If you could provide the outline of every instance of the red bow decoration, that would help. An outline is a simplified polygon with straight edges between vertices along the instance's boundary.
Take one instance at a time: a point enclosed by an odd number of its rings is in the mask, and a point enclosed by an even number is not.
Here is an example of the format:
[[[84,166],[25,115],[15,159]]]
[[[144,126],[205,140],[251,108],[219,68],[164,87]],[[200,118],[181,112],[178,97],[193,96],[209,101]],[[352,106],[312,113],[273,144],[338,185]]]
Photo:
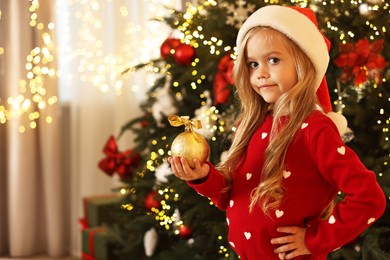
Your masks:
[[[339,78],[341,82],[345,83],[349,81],[354,77],[354,83],[358,86],[364,83],[369,79],[373,79],[375,83],[381,84],[382,80],[382,72],[386,65],[384,57],[380,55],[383,48],[384,39],[374,41],[370,44],[367,39],[361,39],[356,44],[348,43],[339,45],[340,54],[335,61],[335,65],[343,69],[342,73]]]
[[[214,99],[214,103],[215,105],[219,104],[223,104],[227,103],[230,95],[231,91],[228,85],[233,85],[234,81],[232,76],[232,72],[234,64],[234,62],[231,58],[229,53],[223,57],[221,59],[218,65],[218,70],[216,75],[215,76],[213,84]]]
[[[134,152],[130,149],[122,153],[122,152],[118,151],[117,144],[115,138],[111,135],[106,143],[105,147],[104,147],[103,151],[106,156],[107,157],[99,161],[98,167],[108,175],[112,176],[116,171],[121,178],[131,176],[132,169],[138,166],[140,159],[139,154]]]

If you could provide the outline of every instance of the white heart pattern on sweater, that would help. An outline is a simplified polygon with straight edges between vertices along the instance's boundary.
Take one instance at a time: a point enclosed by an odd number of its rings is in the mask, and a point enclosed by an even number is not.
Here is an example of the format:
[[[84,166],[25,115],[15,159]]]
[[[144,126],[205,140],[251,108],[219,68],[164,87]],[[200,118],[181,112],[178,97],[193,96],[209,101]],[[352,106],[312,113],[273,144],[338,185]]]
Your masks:
[[[285,213],[281,210],[276,210],[275,213],[276,217],[279,218],[283,216],[284,214]]]
[[[290,177],[291,176],[291,172],[289,171],[285,171],[287,170],[283,171],[283,175],[284,179],[286,179]]]
[[[335,217],[332,215],[331,215],[328,221],[329,224],[334,224],[336,221]]]
[[[339,147],[337,148],[337,152],[342,155],[345,155],[346,150],[344,146]]]

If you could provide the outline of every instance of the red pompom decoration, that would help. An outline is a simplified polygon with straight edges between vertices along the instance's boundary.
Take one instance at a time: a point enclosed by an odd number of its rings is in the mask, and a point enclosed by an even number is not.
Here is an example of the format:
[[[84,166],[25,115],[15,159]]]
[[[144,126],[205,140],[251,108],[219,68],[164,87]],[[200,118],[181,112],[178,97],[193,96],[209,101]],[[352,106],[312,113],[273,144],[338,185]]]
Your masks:
[[[181,43],[180,40],[176,38],[167,38],[162,44],[160,48],[160,53],[163,59],[167,59],[168,57],[172,56],[177,47],[182,44]]]
[[[191,45],[185,44],[180,44],[176,49],[174,55],[174,59],[177,64],[185,66],[190,65],[193,60],[194,60],[195,56],[195,50]]]
[[[191,236],[192,234],[192,232],[190,228],[184,225],[181,225],[179,229],[179,236],[182,238],[187,238]]]
[[[159,208],[161,205],[161,200],[157,199],[156,198],[157,193],[156,191],[152,191],[146,196],[144,200],[144,204],[145,208],[149,211],[153,208]]]

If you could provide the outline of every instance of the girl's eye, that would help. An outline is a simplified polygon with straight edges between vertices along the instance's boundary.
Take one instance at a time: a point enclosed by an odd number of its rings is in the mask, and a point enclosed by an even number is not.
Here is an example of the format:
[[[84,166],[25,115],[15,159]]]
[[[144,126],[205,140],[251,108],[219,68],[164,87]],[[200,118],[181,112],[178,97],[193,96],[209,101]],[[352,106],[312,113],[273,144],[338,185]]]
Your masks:
[[[268,59],[268,63],[271,64],[275,64],[279,63],[280,59],[278,58],[272,57]]]
[[[250,68],[257,68],[259,65],[259,63],[257,62],[249,62],[248,64]]]

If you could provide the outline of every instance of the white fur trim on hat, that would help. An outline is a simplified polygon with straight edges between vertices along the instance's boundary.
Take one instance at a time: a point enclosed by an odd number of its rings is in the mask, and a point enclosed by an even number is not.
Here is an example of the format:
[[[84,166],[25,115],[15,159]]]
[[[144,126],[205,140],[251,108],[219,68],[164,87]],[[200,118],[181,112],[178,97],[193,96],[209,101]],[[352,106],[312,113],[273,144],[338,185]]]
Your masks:
[[[259,9],[255,12],[245,21],[238,34],[236,43],[238,49],[248,31],[251,29],[258,26],[265,26],[273,28],[284,34],[298,45],[301,49],[309,58],[312,62],[316,71],[316,78],[315,82],[317,87],[318,88],[326,72],[329,61],[329,55],[327,46],[323,36],[314,23],[305,15],[296,10],[284,6],[270,5]]]

